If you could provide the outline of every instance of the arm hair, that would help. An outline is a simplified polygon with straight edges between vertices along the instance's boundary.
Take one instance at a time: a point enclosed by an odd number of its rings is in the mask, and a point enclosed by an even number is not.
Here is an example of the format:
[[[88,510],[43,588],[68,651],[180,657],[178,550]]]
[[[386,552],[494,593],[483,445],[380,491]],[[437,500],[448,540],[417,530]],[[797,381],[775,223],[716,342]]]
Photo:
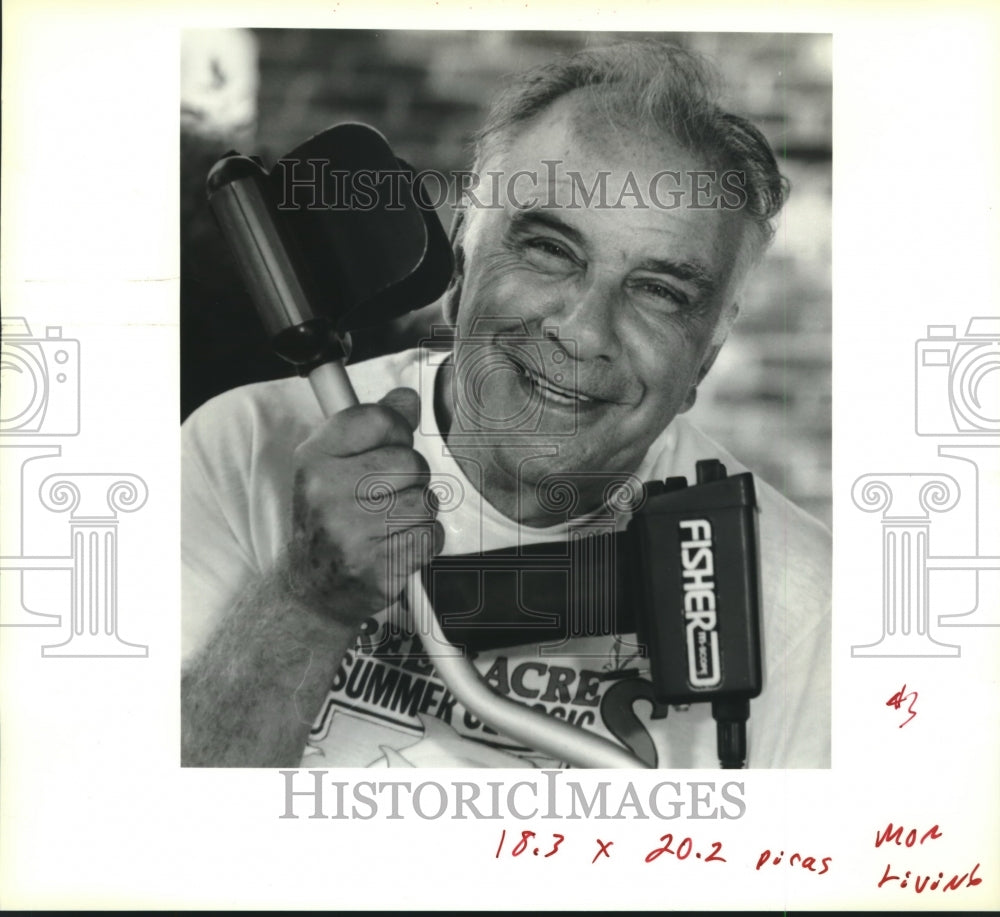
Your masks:
[[[206,645],[185,664],[182,672],[181,749],[182,765],[200,767],[297,767],[311,727],[346,651],[354,644],[359,627],[319,611],[291,592],[280,566],[252,585],[219,623]]]

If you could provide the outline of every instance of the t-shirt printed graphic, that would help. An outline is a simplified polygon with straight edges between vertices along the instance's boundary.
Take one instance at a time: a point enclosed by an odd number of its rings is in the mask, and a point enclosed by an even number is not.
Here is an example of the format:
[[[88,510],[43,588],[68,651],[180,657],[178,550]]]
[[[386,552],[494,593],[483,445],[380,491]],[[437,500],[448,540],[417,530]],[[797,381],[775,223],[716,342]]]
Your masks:
[[[369,618],[354,649],[345,656],[314,727],[301,765],[321,767],[329,757],[342,766],[404,767],[567,767],[568,762],[556,760],[501,736],[467,710],[438,676],[418,634],[407,633],[384,619]],[[565,647],[555,647],[552,655],[542,656],[534,645],[473,655],[473,664],[494,692],[624,744],[650,767],[657,766],[657,749],[644,719],[666,716],[666,707],[653,702],[651,682],[643,676],[641,649],[621,637],[574,640],[587,655],[568,655]],[[636,700],[647,700],[650,716],[642,718],[632,706]]]

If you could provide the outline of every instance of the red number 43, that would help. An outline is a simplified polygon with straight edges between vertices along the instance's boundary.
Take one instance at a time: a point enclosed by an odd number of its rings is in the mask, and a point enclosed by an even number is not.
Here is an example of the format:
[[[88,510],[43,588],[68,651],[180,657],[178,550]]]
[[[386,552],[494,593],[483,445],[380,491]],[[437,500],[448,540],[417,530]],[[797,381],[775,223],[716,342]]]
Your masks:
[[[911,721],[917,715],[914,707],[918,694],[915,690],[906,695],[906,685],[904,684],[900,691],[893,695],[886,703],[886,707],[892,707],[897,710],[909,699],[910,703],[908,709],[910,716],[898,727],[901,728]]]

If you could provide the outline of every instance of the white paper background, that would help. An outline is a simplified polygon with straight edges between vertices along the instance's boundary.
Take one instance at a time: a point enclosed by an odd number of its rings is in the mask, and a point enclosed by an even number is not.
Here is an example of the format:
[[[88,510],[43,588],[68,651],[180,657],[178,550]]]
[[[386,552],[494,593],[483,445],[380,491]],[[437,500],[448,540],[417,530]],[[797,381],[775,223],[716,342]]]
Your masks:
[[[488,13],[437,4],[58,3],[5,3],[3,79],[3,315],[28,317],[34,331],[55,325],[81,343],[82,435],[61,440],[62,454],[47,471],[130,472],[146,480],[149,502],[119,522],[120,635],[149,647],[148,659],[43,659],[59,628],[2,629],[2,816],[0,902],[4,907],[594,908],[984,908],[1000,904],[997,699],[998,628],[949,628],[937,637],[962,648],[960,658],[854,659],[849,647],[878,640],[882,591],[879,520],[851,503],[851,484],[869,472],[963,472],[913,432],[914,344],[932,323],[964,326],[972,315],[1000,315],[997,293],[998,17],[987,5],[847,5],[833,12],[712,5],[624,4],[586,12],[581,4],[491,4]],[[512,27],[834,32],[834,515],[835,543],[834,768],[827,773],[746,772],[747,815],[739,821],[595,822],[282,820],[282,778],[273,771],[181,771],[178,761],[178,85],[180,29],[212,26],[471,28]],[[950,877],[980,863],[981,886],[948,893],[874,888],[889,860],[900,870]],[[725,864],[642,859],[665,831],[724,844]],[[493,858],[501,831],[558,830],[568,838],[555,858]],[[874,850],[874,835],[890,821],[923,830],[939,823],[944,837],[911,851]],[[766,848],[834,858],[827,876],[776,866],[754,871],[758,856]],[[971,515],[960,507],[951,523],[933,531],[935,553],[966,553]],[[904,684],[918,691],[917,716],[908,726],[884,702]],[[659,779],[726,780],[716,771],[635,776],[638,787]],[[959,609],[940,588],[932,594],[932,618]],[[422,771],[412,779],[477,779],[476,773]],[[611,857],[590,866],[597,838],[615,841]]]

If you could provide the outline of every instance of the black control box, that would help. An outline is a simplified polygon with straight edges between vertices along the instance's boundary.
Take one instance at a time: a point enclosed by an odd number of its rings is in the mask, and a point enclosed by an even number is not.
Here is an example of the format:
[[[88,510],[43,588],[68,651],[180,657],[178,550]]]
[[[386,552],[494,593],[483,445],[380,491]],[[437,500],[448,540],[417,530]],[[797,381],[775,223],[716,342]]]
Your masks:
[[[716,459],[696,463],[697,484],[691,487],[683,476],[646,484],[646,499],[628,524],[630,603],[636,614],[637,637],[646,645],[656,700],[677,705],[709,701],[746,700],[758,696],[763,686],[759,614],[760,596],[756,503],[753,476],[749,472],[727,477],[725,467]]]

